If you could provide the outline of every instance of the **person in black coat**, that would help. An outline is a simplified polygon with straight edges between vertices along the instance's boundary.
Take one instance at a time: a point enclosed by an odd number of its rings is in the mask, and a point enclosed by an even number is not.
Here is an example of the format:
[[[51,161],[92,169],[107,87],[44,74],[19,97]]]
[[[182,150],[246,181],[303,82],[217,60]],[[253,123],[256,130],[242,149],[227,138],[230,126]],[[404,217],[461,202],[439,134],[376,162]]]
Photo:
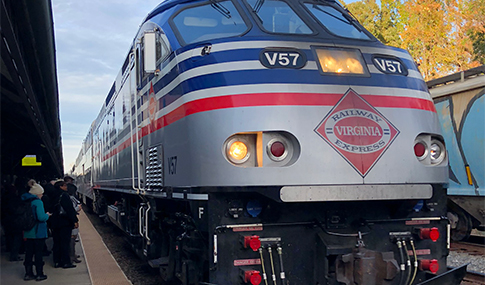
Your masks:
[[[23,240],[23,232],[21,228],[13,222],[15,217],[16,209],[20,206],[21,202],[20,194],[18,196],[17,188],[12,183],[6,186],[5,193],[2,193],[1,205],[2,217],[2,222],[3,228],[5,232],[6,244],[6,248],[10,250],[10,256],[9,260],[13,262],[16,261],[21,261],[23,260],[19,255],[20,248],[22,244]]]
[[[57,199],[56,195],[58,194],[54,186],[56,180],[51,180],[50,182],[46,183],[43,187],[45,192],[43,193],[45,194],[42,199],[44,202],[45,211],[53,213],[53,206],[58,202],[54,200]],[[46,203],[47,200],[47,205]]]
[[[52,229],[53,241],[53,251],[54,267],[73,268],[77,266],[72,263],[70,257],[70,248],[71,232],[73,228],[78,228],[79,225],[77,215],[67,191],[67,183],[61,180],[54,184],[56,191],[55,195],[56,199],[51,202],[55,204],[54,212],[52,216],[50,225]],[[65,213],[61,213],[61,205],[64,210]]]
[[[64,180],[67,184],[68,190],[67,190],[70,196],[72,196],[76,197],[77,195],[77,187],[72,183],[74,183],[74,179],[73,178],[69,176],[65,176],[64,179]]]

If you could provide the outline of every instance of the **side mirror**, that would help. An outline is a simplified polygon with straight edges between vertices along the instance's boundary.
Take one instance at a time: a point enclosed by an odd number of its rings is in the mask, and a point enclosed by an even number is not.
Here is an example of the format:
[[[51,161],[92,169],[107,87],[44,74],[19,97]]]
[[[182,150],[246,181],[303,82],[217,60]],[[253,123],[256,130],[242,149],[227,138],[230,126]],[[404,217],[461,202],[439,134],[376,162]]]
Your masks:
[[[146,32],[144,35],[143,41],[144,51],[144,69],[145,73],[155,73],[156,71],[156,36],[155,32],[151,31],[152,32]]]

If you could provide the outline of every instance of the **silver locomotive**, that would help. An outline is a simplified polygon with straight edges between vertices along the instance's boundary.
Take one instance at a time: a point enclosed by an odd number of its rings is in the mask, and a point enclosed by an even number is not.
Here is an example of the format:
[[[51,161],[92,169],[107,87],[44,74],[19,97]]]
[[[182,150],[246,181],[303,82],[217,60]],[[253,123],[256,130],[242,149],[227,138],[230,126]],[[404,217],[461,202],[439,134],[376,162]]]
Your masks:
[[[206,1],[170,0],[163,2],[148,15],[140,27],[118,76],[87,136],[74,170],[83,200],[126,232],[138,254],[159,270],[164,280],[185,284],[421,284],[434,277],[442,282],[459,279],[464,269],[447,272],[446,259],[449,244],[445,185],[448,181],[448,160],[435,108],[426,86],[408,52],[381,44],[337,3],[332,1],[216,0]]]

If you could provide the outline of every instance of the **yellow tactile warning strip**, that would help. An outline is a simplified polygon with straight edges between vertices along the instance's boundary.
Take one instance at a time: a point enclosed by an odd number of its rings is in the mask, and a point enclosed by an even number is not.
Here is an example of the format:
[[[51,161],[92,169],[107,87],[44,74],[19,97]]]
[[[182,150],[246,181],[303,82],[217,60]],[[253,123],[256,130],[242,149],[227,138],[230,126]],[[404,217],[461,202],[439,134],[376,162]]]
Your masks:
[[[82,245],[86,261],[92,284],[95,285],[130,285],[132,284],[126,277],[102,240],[102,239],[82,210],[79,215],[79,232]]]

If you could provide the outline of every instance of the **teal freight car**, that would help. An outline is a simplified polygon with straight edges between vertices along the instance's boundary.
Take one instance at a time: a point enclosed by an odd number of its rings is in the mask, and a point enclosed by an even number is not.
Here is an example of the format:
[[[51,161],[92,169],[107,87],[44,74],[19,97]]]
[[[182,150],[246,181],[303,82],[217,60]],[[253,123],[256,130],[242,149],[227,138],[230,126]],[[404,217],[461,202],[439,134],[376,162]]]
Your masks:
[[[449,156],[449,186],[448,190],[449,208],[448,218],[452,227],[452,240],[462,240],[468,238],[473,227],[483,229],[485,225],[485,166],[485,147],[484,143],[485,133],[485,65],[427,82],[428,87],[435,103]]]

